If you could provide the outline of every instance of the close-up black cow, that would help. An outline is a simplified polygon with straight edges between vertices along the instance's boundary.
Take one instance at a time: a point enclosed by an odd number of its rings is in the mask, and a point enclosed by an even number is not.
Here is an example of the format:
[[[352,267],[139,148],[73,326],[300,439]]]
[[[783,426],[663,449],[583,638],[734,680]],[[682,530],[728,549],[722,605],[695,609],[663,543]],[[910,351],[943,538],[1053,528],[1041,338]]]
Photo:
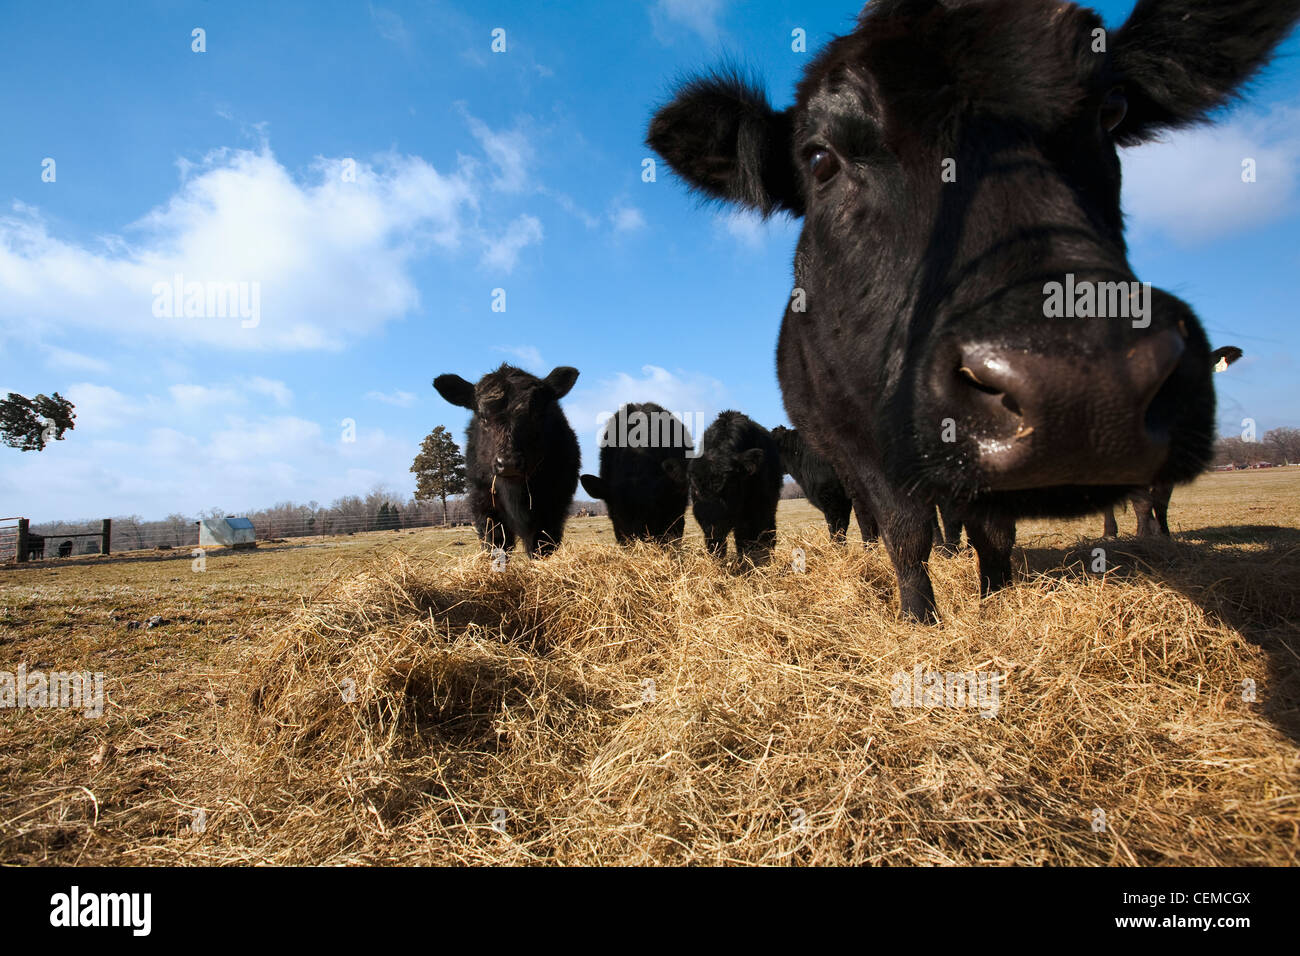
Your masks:
[[[843,484],[828,461],[809,449],[796,429],[778,426],[770,432],[780,451],[782,466],[787,474],[792,476],[811,504],[824,514],[831,539],[837,543],[845,543],[852,503]],[[860,530],[865,543],[878,537],[874,516],[869,512],[858,512]]]
[[[605,500],[617,541],[622,544],[641,539],[664,543],[680,541],[683,534],[688,496],[687,453],[692,448],[691,437],[680,419],[653,402],[623,405],[607,423],[601,439],[599,475],[581,475],[582,486],[593,498]]]
[[[956,508],[979,559],[982,595],[1008,583],[1017,518],[1095,514],[1139,486],[1189,482],[1204,470],[1213,452],[1215,405],[1206,332],[1190,306],[1170,293],[1144,285],[1129,264],[1121,211],[1119,150],[1206,120],[1256,74],[1297,20],[1300,0],[1139,0],[1127,22],[1111,31],[1091,9],[1052,0],[873,0],[850,33],[830,41],[806,69],[789,107],[775,110],[760,86],[732,72],[704,74],[681,84],[651,120],[646,140],[688,184],[706,197],[803,220],[777,353],[778,376],[790,421],[844,480],[856,510],[872,509],[897,575],[902,613],[925,621],[938,619],[928,571],[936,503]]]
[[[518,537],[529,557],[544,557],[561,543],[566,517],[578,483],[580,455],[577,439],[558,403],[571,389],[580,372],[574,368],[561,365],[542,379],[505,363],[473,384],[454,374],[439,375],[433,386],[447,402],[474,411],[467,430],[466,458],[467,498],[477,532],[485,548],[500,548],[509,553]]]
[[[689,462],[689,474],[692,511],[703,532],[708,550],[719,559],[726,556],[728,535],[734,534],[738,558],[756,565],[763,564],[770,559],[776,540],[776,516],[783,476],[779,450],[768,431],[738,411],[721,412],[704,433],[700,454]]]

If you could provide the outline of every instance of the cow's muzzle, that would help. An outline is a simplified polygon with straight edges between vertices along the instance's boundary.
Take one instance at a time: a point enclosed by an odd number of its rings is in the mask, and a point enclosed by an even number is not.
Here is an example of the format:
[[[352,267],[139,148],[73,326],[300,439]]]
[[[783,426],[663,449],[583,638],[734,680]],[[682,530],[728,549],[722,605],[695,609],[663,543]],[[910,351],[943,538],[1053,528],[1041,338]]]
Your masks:
[[[1152,413],[1152,402],[1181,362],[1187,345],[1179,332],[1167,328],[1126,344],[1120,351],[1092,357],[1013,347],[989,341],[960,342],[955,366],[936,370],[941,409],[948,409],[963,447],[973,450],[980,481],[991,490],[1004,491],[1071,485],[1138,485],[1150,483],[1169,456],[1171,438],[1167,422]]]

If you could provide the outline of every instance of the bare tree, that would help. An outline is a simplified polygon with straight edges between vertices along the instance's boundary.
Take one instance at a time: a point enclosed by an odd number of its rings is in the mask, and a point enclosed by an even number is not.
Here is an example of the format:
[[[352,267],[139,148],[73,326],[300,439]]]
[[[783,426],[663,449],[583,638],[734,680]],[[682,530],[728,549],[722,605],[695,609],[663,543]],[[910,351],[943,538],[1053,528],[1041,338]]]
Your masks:
[[[1270,451],[1275,464],[1289,464],[1300,461],[1300,429],[1285,427],[1278,427],[1265,433],[1262,444]]]

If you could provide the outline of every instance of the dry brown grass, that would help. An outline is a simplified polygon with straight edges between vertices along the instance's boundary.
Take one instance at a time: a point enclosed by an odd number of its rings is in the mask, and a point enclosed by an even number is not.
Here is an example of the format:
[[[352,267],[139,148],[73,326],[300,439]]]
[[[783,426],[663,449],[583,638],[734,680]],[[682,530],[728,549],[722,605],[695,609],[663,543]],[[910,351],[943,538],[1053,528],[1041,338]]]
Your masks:
[[[1229,530],[1219,511],[1189,522],[1178,544],[1109,546],[1110,573],[1085,571],[1093,546],[1063,525],[1027,525],[1014,587],[981,603],[970,553],[931,562],[944,624],[926,629],[897,620],[892,570],[881,548],[832,548],[813,518],[782,524],[781,551],[806,547],[807,573],[794,573],[787,563],[743,574],[715,565],[690,543],[680,551],[612,548],[591,530],[551,559],[494,573],[483,555],[414,547],[346,559],[294,610],[272,609],[241,637],[195,652],[198,641],[134,631],[136,668],[102,725],[55,711],[0,716],[24,734],[25,750],[0,754],[21,787],[0,801],[0,857],[22,862],[233,863],[1294,864],[1300,850],[1300,768],[1296,636],[1300,522]],[[922,669],[1003,675],[996,718],[968,708],[902,708],[891,702],[892,675]],[[22,646],[28,658],[54,656],[48,628]],[[203,833],[187,828],[196,808],[207,813]],[[1243,680],[1256,682],[1258,703],[1243,701]],[[1106,832],[1093,832],[1093,809],[1105,810]]]

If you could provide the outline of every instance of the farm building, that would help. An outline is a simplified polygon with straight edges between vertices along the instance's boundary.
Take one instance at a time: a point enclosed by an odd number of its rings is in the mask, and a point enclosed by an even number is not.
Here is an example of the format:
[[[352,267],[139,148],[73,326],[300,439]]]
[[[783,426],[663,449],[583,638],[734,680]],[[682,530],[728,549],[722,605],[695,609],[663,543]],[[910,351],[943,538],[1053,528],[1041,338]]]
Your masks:
[[[251,520],[245,517],[228,516],[224,518],[215,518],[204,519],[199,522],[199,547],[228,547],[240,549],[256,547],[255,532]]]

